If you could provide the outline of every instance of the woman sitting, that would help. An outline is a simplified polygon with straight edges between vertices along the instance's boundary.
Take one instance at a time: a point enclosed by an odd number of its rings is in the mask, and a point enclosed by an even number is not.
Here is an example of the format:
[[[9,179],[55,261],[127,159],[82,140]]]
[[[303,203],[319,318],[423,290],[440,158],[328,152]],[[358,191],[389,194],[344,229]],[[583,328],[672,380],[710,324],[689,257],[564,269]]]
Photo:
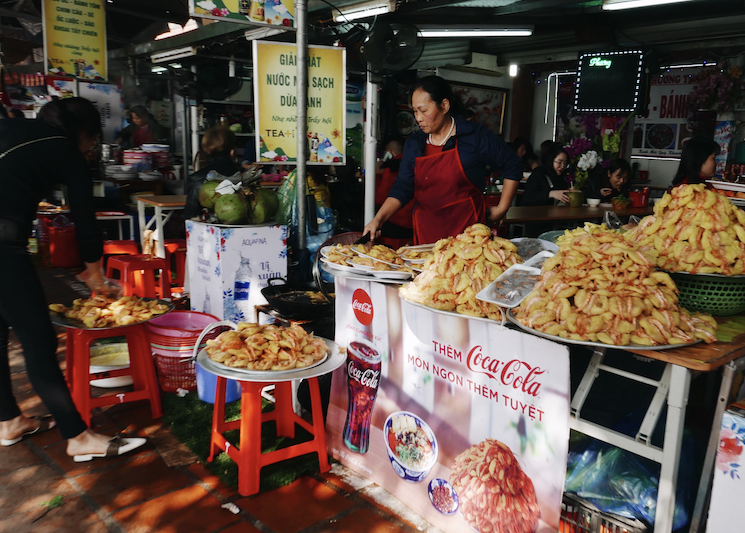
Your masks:
[[[691,138],[684,146],[679,166],[675,177],[673,181],[673,186],[692,184],[705,183],[705,180],[712,179],[715,174],[716,162],[715,158],[720,152],[720,147],[714,140],[699,136]],[[706,188],[712,188],[708,183]]]
[[[629,162],[621,158],[611,161],[608,171],[596,173],[590,176],[583,188],[586,198],[598,198],[604,203],[608,203],[614,198],[618,196],[627,196],[631,188],[629,179],[631,168]]]
[[[536,168],[531,174],[527,181],[522,199],[522,206],[553,205],[558,202],[568,203],[570,199],[566,194],[568,188],[565,176],[568,166],[569,156],[566,150],[558,145],[553,145],[547,150],[542,159],[542,166]]]

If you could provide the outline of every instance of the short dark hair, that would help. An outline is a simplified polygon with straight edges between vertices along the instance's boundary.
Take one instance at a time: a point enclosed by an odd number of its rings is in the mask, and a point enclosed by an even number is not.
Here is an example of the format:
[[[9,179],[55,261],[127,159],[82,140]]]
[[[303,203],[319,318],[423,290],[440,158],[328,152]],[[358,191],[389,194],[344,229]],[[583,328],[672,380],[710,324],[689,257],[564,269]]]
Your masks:
[[[452,92],[452,86],[443,78],[435,75],[421,78],[415,86],[414,91],[420,89],[428,93],[431,98],[437,105],[441,109],[443,100],[448,100],[450,104],[450,110],[451,114],[463,114],[465,110],[462,102],[460,98]]]
[[[621,170],[623,174],[624,172],[630,175],[631,171],[631,167],[629,162],[622,158],[618,158],[611,161],[608,170],[609,175],[613,175],[616,171]]]
[[[100,113],[91,101],[81,97],[55,99],[43,106],[36,118],[63,131],[67,137],[77,143],[80,134],[84,133],[91,137],[95,137],[102,134]]]
[[[719,144],[712,139],[701,136],[697,136],[688,140],[684,146],[682,152],[679,166],[673,181],[673,185],[677,185],[687,178],[690,180],[698,181],[701,167],[712,154],[718,155],[720,152]]]
[[[403,151],[404,143],[405,145],[406,140],[403,136],[397,135],[392,135],[387,141],[384,146],[385,147],[392,143],[398,147],[399,154]]]
[[[553,162],[556,157],[560,154],[565,154],[567,157],[567,162],[569,162],[569,154],[564,148],[557,144],[553,144],[553,145],[549,147],[545,153],[542,158],[542,165],[546,171],[550,172],[554,172]],[[569,167],[565,167],[565,171]]]
[[[546,150],[551,146],[555,144],[555,142],[554,141],[549,139],[542,142],[540,146],[541,146],[541,150],[544,154]]]

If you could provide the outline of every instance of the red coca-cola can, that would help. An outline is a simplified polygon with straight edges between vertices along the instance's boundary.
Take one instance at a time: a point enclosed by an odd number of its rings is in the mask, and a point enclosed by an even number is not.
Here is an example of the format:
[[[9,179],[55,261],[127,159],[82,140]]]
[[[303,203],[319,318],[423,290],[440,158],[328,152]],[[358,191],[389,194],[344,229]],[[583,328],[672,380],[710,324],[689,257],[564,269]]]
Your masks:
[[[369,440],[372,412],[375,402],[379,385],[381,370],[381,355],[375,347],[366,341],[362,340],[354,340],[349,343],[347,352],[348,408],[343,434],[344,443],[350,450],[360,453],[366,453],[369,447]]]

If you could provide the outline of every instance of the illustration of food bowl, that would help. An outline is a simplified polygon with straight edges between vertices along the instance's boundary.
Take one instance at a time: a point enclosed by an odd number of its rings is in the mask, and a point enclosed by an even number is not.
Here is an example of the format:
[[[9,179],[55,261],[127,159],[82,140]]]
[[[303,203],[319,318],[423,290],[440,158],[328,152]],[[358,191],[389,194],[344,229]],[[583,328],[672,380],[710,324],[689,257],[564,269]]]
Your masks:
[[[423,420],[413,413],[402,411],[397,411],[388,416],[383,427],[383,432],[386,443],[386,448],[392,467],[397,474],[406,481],[415,482],[421,481],[427,476],[437,460],[438,454],[438,446],[437,441],[431,429]]]
[[[459,507],[459,498],[452,485],[447,480],[440,478],[436,478],[429,482],[428,491],[428,495],[433,506],[441,513],[447,515],[452,515],[456,513]]]

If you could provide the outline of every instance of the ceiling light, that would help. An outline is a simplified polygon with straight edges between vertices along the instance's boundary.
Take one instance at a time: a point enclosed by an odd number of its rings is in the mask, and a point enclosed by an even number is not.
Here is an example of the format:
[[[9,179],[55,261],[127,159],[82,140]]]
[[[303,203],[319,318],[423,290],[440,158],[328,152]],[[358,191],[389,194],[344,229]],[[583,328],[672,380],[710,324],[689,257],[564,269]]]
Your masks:
[[[511,27],[506,26],[494,27],[478,27],[460,26],[438,27],[430,25],[419,25],[419,36],[426,38],[461,37],[510,37],[531,36],[533,31],[533,26]]]
[[[662,5],[690,1],[692,0],[604,0],[602,8],[605,10],[616,10],[629,9]]]
[[[386,14],[395,10],[395,1],[387,0],[373,0],[355,4],[348,6],[339,8],[334,14],[334,21],[339,23]]]
[[[250,41],[266,39],[267,38],[284,33],[290,29],[285,27],[281,26],[279,28],[271,27],[258,27],[245,31],[244,35],[246,39]]]
[[[516,77],[518,73],[518,65],[513,63],[509,65],[509,76],[512,77]]]
[[[704,61],[698,63],[680,64],[664,66],[660,67],[661,70],[669,69],[686,68],[690,68],[710,66],[714,63]]]
[[[155,68],[154,66],[151,70],[152,73],[159,73],[159,74],[167,71],[167,69],[166,67],[156,66]]]
[[[154,63],[168,62],[176,59],[193,56],[197,55],[197,48],[193,46],[187,47],[164,51],[165,52],[159,52],[151,55],[151,62]]]

